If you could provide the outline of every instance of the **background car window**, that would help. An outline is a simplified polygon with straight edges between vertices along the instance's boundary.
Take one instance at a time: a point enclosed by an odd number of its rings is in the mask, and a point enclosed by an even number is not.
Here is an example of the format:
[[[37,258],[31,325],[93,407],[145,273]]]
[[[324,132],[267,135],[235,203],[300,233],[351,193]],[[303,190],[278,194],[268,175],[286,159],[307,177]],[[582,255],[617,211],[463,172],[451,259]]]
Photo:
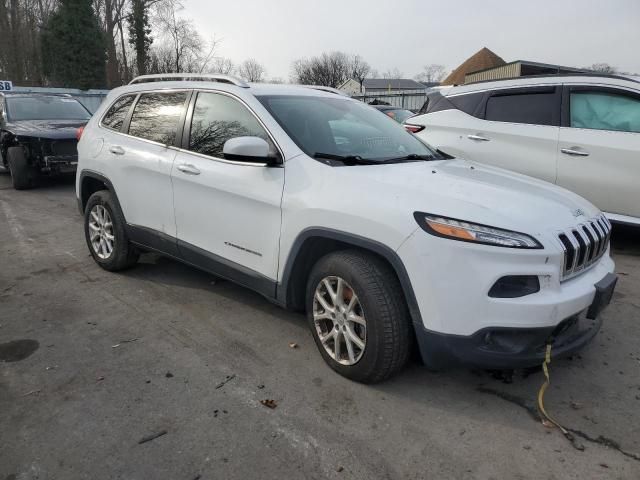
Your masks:
[[[559,107],[556,102],[556,97],[555,93],[527,93],[525,94],[497,95],[492,96],[487,100],[485,120],[540,125],[557,125],[556,116],[556,111]]]
[[[138,137],[167,145],[171,145],[175,144],[176,137],[181,115],[185,106],[185,102],[187,97],[187,92],[172,92],[168,93],[151,93],[141,95],[134,109],[129,129],[129,134]]]
[[[6,98],[6,107],[9,120],[15,121],[32,120],[88,120],[91,114],[76,100],[72,98],[59,96],[44,96],[23,97],[22,96]]]
[[[596,92],[571,92],[570,107],[571,127],[580,128],[628,132],[640,132],[640,99],[614,93]]]
[[[474,115],[484,96],[484,93],[473,93],[471,94],[467,94],[448,97],[447,98],[457,109],[470,115]]]
[[[102,120],[102,125],[113,130],[120,130],[129,111],[130,107],[136,96],[130,95],[118,99],[112,106]]]
[[[254,116],[247,108],[238,101],[226,95],[221,94],[200,92],[197,97],[192,119],[189,143],[189,150],[214,157],[223,158],[223,148],[226,141],[233,138],[244,136],[256,136],[264,139],[269,143],[271,152],[275,154],[276,150],[267,133]]]

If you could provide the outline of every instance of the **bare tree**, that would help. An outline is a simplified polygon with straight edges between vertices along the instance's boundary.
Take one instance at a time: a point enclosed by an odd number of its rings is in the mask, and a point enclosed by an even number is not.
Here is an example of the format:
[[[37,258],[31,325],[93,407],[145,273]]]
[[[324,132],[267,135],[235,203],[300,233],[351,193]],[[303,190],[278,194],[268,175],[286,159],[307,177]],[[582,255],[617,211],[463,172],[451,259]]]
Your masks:
[[[614,67],[607,63],[595,63],[588,67],[584,67],[585,69],[600,73],[609,74],[613,74],[617,73],[618,69]]]
[[[431,83],[440,82],[445,76],[446,70],[444,65],[436,64],[430,64],[424,66],[422,71],[413,78],[417,81],[427,83]]]
[[[361,92],[362,92],[363,88],[363,83],[371,71],[370,65],[359,55],[354,55],[351,59],[351,63],[350,67],[351,73],[351,77],[359,83]]]
[[[194,72],[201,72],[206,71],[215,55],[215,51],[219,42],[214,38],[209,42],[204,41],[197,31],[191,20],[177,15],[183,6],[176,0],[166,0],[159,4],[156,11],[155,20],[160,32],[160,43],[151,50],[151,65],[149,71],[153,73]]]
[[[231,59],[223,57],[217,57],[213,59],[212,64],[210,68],[210,73],[216,73],[230,75],[234,73],[236,69],[236,67],[234,63]]]
[[[333,52],[329,53],[324,53],[319,56],[306,59],[301,59],[294,61],[292,68],[293,69],[292,80],[296,83],[310,85],[321,85],[336,88],[340,86],[352,75],[351,62],[348,55],[342,52]]]
[[[397,68],[392,68],[394,69],[389,69],[384,72],[383,71],[382,77],[385,79],[397,79],[402,78],[404,74]]]
[[[266,73],[264,66],[260,64],[257,60],[251,58],[246,60],[240,64],[237,70],[239,76],[249,82],[262,82]]]

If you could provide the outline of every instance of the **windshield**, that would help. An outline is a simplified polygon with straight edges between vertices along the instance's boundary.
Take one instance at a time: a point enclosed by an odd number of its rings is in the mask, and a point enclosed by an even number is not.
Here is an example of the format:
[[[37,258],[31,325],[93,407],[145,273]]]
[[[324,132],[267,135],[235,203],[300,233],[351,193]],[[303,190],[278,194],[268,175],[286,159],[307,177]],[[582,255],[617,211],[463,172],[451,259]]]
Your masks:
[[[258,96],[259,100],[298,146],[310,156],[327,155],[355,157],[370,161],[385,161],[407,157],[438,157],[437,153],[408,132],[398,123],[375,109],[360,102],[338,97],[332,98],[317,96]]]
[[[89,113],[77,100],[70,98],[46,96],[37,97],[22,97],[6,98],[6,105],[8,118],[13,121],[32,120],[87,120],[91,117]]]

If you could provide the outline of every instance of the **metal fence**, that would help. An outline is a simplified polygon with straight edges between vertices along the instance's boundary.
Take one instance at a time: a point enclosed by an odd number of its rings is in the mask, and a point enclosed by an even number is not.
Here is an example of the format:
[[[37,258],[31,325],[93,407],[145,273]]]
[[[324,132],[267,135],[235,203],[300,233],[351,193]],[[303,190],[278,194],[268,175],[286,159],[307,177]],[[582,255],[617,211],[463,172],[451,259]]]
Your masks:
[[[84,105],[92,114],[97,110],[110,90],[85,90],[61,88],[37,87],[22,87],[14,85],[12,91],[18,93],[32,93],[55,94],[67,94],[74,98]]]
[[[426,100],[427,92],[413,93],[398,93],[378,92],[352,96],[352,98],[356,99],[368,104],[375,101],[384,102],[396,107],[409,110],[416,112],[422,108]]]

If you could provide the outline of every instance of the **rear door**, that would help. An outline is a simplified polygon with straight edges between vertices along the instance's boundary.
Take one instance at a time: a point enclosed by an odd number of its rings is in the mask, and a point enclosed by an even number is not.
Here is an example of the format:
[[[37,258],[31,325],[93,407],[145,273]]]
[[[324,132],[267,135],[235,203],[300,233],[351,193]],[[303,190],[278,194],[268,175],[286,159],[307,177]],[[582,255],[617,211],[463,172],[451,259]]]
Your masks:
[[[560,87],[552,86],[517,88],[493,91],[488,95],[479,115],[481,119],[470,121],[460,138],[470,159],[514,171],[551,182],[556,180],[556,154],[559,131],[561,98]]]
[[[284,165],[272,166],[241,159],[225,160],[223,153],[224,143],[230,139],[242,136],[257,136],[266,140],[274,152],[278,152],[275,142],[253,111],[240,99],[225,92],[201,91],[194,94],[186,120],[182,151],[178,153],[172,173],[177,230],[181,255],[188,261],[266,294],[274,295],[277,276],[281,215],[281,203],[285,174]]]
[[[640,92],[619,88],[582,85],[567,85],[564,90],[563,103],[563,120],[559,138],[558,184],[585,197],[602,210],[609,213],[640,218]]]
[[[102,150],[108,170],[107,176],[113,184],[128,224],[134,227],[134,239],[149,246],[160,247],[154,243],[159,238],[170,237],[166,243],[171,247],[171,238],[175,239],[176,234],[171,181],[171,170],[176,153],[190,92],[186,91],[143,92],[136,98],[134,108],[128,114],[121,127],[122,133],[109,133],[105,135],[105,144]],[[103,122],[108,118],[108,113]]]

